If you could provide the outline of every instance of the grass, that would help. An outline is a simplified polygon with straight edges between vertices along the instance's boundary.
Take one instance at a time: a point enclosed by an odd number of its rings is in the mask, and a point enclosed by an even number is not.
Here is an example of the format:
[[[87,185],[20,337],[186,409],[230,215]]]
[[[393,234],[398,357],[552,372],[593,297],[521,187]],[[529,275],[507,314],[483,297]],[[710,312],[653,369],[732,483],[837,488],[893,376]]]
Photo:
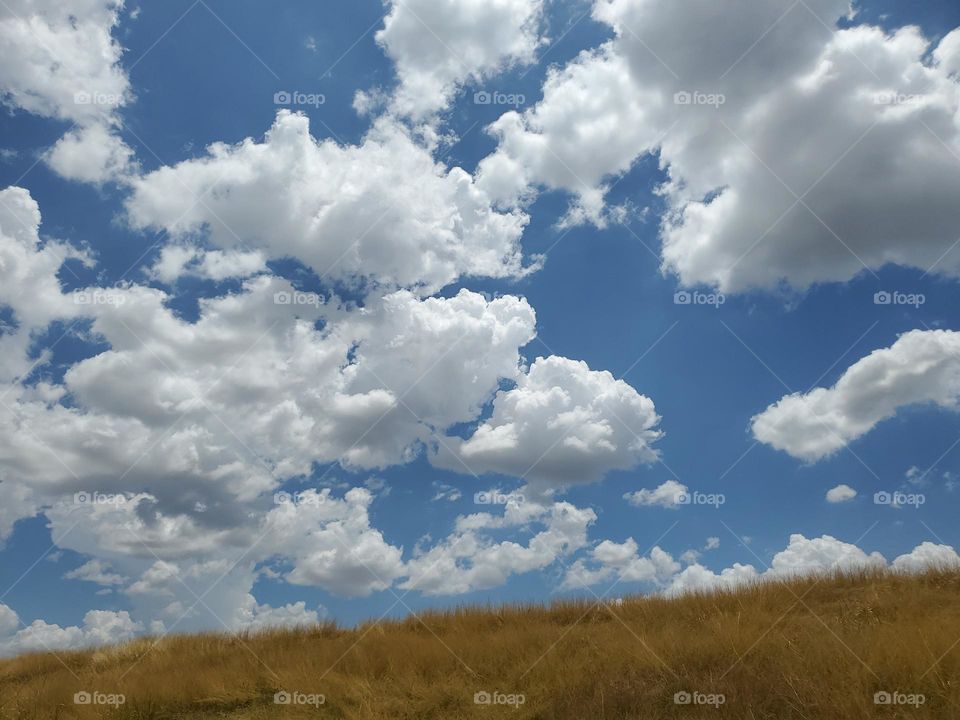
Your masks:
[[[680,598],[646,597],[624,598],[622,605],[575,602],[496,608],[465,608],[343,630],[332,625],[230,636],[214,634],[145,639],[110,648],[58,654],[34,654],[0,662],[0,718],[232,719],[289,718],[342,718],[380,720],[490,718],[561,720],[707,718],[842,720],[848,718],[960,718],[960,572],[933,569],[921,575],[872,572],[811,577]],[[125,695],[119,707],[74,704],[74,694],[81,691]],[[874,694],[883,691],[925,696],[922,705],[874,705]],[[323,705],[275,704],[274,695],[282,691],[325,696]],[[725,697],[722,705],[675,704],[676,692],[692,692]],[[475,704],[476,692],[519,696],[512,705]]]

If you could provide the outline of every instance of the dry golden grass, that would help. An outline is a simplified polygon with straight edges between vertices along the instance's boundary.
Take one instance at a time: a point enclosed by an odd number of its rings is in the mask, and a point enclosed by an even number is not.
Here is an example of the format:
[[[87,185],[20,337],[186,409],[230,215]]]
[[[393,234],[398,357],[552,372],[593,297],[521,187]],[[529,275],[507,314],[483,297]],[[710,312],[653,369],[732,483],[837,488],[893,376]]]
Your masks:
[[[236,636],[208,635],[144,639],[118,647],[59,655],[38,654],[0,662],[0,719],[109,718],[146,720],[156,718],[343,718],[397,720],[496,718],[568,720],[675,718],[823,719],[870,718],[960,718],[960,573],[934,570],[918,576],[871,572],[761,584],[739,590],[671,599],[656,597],[627,598],[618,606],[577,603],[439,612],[346,630],[330,626]],[[73,703],[76,691],[124,694],[126,702],[117,708]],[[878,706],[873,703],[877,691],[924,695],[923,705]],[[681,691],[723,694],[722,706],[674,704],[674,694]],[[275,704],[273,695],[280,690],[325,696],[321,706]],[[474,694],[483,691],[525,695],[520,706],[474,704]]]

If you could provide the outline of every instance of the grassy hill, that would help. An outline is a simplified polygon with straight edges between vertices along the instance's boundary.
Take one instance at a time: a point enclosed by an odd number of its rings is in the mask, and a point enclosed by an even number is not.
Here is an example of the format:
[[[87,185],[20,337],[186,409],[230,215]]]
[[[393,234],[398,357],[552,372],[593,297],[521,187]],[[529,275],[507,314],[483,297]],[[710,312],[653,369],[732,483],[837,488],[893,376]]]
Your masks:
[[[564,602],[551,605],[461,609],[341,630],[333,625],[235,636],[207,635],[143,639],[121,646],[82,652],[31,655],[0,662],[0,718],[205,718],[344,718],[398,720],[477,718],[549,719],[746,718],[753,719],[960,718],[960,573],[932,571],[914,576],[875,572],[761,584],[738,590],[678,598],[638,597],[607,604]]]

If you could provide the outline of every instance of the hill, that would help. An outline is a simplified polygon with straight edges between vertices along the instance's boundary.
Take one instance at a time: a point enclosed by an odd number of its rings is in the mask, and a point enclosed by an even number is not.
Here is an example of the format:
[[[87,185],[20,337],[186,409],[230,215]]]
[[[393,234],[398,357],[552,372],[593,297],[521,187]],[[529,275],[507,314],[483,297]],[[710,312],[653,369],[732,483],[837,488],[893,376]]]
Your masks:
[[[561,720],[700,718],[839,720],[847,718],[959,718],[960,706],[960,572],[933,570],[918,575],[872,572],[811,577],[676,598],[636,597],[605,603],[561,602],[546,606],[459,609],[341,630],[334,625],[239,635],[200,635],[142,639],[119,646],[79,652],[29,655],[0,662],[0,719],[65,718],[171,719],[348,718],[403,720],[494,718]]]

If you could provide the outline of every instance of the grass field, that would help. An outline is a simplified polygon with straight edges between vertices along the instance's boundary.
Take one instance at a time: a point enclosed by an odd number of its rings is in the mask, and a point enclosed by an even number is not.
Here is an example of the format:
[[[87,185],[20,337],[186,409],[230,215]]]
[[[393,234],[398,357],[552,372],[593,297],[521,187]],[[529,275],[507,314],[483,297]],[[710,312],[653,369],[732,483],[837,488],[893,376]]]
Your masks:
[[[512,718],[575,719],[720,718],[838,720],[849,718],[960,718],[960,573],[932,571],[914,576],[875,572],[761,584],[733,591],[676,598],[638,597],[607,604],[563,602],[544,607],[469,608],[344,629],[328,626],[236,636],[208,635],[143,639],[117,647],[64,654],[37,654],[0,662],[0,718],[312,718],[403,719]]]

